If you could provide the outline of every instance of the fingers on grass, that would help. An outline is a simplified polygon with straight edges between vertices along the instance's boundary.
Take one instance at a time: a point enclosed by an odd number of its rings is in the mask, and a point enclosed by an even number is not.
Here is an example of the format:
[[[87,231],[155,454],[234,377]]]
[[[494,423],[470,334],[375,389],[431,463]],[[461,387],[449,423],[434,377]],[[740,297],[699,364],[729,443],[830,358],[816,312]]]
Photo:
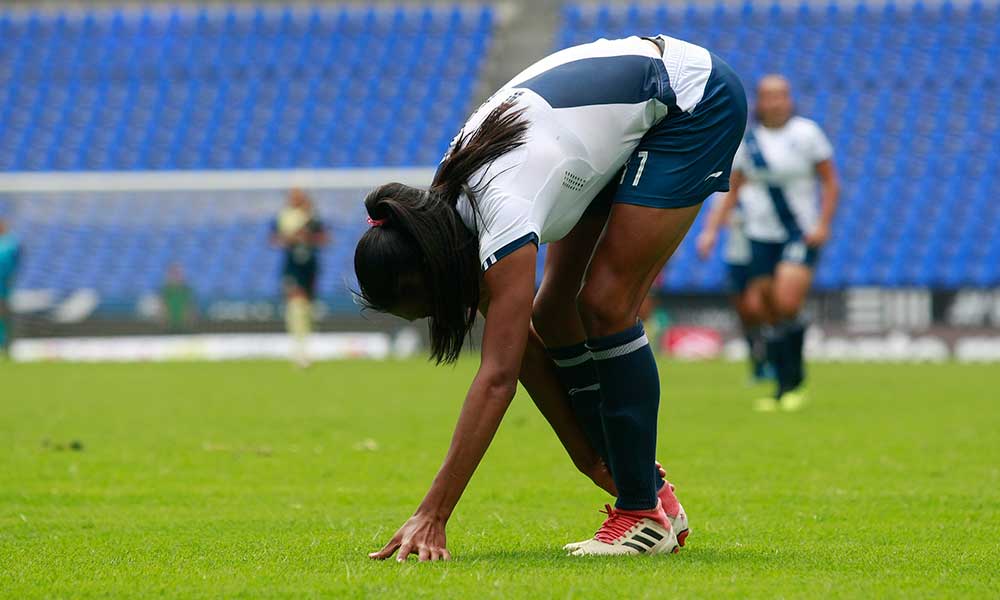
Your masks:
[[[401,562],[405,562],[409,555],[414,553],[414,546],[410,543],[405,543],[400,546],[399,551],[397,558],[397,561]]]
[[[392,555],[400,546],[400,541],[394,537],[389,543],[380,550],[369,554],[369,558],[376,560],[384,560]]]

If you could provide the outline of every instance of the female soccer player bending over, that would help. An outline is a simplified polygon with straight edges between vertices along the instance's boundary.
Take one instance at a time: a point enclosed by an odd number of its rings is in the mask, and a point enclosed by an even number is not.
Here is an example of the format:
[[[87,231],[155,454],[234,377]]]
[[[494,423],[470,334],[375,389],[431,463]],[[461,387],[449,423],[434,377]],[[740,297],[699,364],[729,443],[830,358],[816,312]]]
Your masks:
[[[372,227],[359,239],[354,265],[364,303],[407,319],[429,318],[433,358],[442,363],[456,360],[479,310],[486,316],[481,365],[467,395],[445,461],[417,511],[373,558],[385,559],[399,549],[398,561],[413,553],[423,560],[448,559],[444,527],[495,433],[520,380],[556,430],[577,465],[618,499],[594,538],[565,547],[574,555],[659,553],[675,551],[687,520],[655,464],[656,426],[660,392],[657,367],[636,312],[654,280],[689,229],[705,197],[728,188],[732,160],[745,130],[747,108],[743,87],[729,66],[705,49],[667,36],[600,41],[559,51],[526,69],[478,108],[455,138],[427,191],[393,183],[377,188],[364,200]],[[537,244],[550,242],[540,289],[534,291]]]

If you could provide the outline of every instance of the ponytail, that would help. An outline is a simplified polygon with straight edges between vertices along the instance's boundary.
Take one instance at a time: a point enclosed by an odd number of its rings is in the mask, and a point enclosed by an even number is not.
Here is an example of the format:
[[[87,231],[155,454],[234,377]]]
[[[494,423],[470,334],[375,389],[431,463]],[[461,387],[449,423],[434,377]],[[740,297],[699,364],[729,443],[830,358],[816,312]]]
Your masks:
[[[468,136],[462,131],[456,137],[450,150],[440,164],[431,185],[431,190],[439,193],[444,201],[454,207],[462,193],[466,194],[473,208],[477,208],[475,191],[482,186],[482,179],[473,184],[469,181],[475,173],[491,164],[498,158],[523,145],[527,134],[528,123],[523,117],[524,109],[512,110],[513,102],[507,101],[502,103],[489,113],[476,130]]]
[[[445,158],[441,162],[429,189],[423,190],[398,183],[385,184],[370,192],[364,202],[372,226],[362,236],[357,245],[354,262],[360,289],[357,295],[366,307],[383,312],[397,310],[404,302],[424,306],[428,315],[432,358],[438,363],[455,362],[474,323],[479,304],[481,273],[478,256],[478,239],[464,224],[456,208],[459,199],[464,193],[474,211],[478,214],[477,194],[483,184],[482,179],[473,183],[469,181],[476,173],[488,167],[498,158],[524,144],[528,125],[520,110],[512,110],[512,102],[504,102],[492,111],[472,135],[459,134]]]

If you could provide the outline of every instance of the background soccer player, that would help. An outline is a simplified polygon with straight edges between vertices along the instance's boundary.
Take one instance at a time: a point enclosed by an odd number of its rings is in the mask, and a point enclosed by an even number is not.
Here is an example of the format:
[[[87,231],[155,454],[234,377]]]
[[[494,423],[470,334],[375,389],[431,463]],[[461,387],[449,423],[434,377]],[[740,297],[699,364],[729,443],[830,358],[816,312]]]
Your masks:
[[[287,204],[278,215],[273,224],[272,243],[284,249],[285,254],[282,271],[282,281],[286,302],[285,318],[287,331],[292,338],[292,359],[303,368],[309,364],[307,342],[312,326],[312,306],[319,269],[318,250],[330,240],[323,224],[314,213],[312,202],[303,190],[293,189],[288,194]]]
[[[21,250],[20,243],[9,230],[6,221],[0,218],[0,356],[6,355],[9,350],[12,335],[11,328],[12,313],[9,301],[13,286],[14,278],[20,257]]]
[[[772,375],[767,365],[766,344],[762,334],[760,317],[753,312],[748,292],[749,272],[751,257],[750,243],[745,232],[745,220],[738,206],[730,211],[727,224],[729,233],[723,252],[723,260],[726,266],[726,286],[730,296],[730,302],[738,316],[747,345],[752,381],[759,382]],[[707,259],[714,248],[716,234],[703,231],[697,240],[698,253],[702,259]],[[713,213],[723,209],[725,196],[718,196],[712,208]]]
[[[832,158],[833,148],[816,122],[795,114],[789,82],[781,75],[768,75],[758,83],[755,113],[756,121],[749,129],[735,158],[730,189],[720,210],[711,214],[704,232],[703,251],[712,249],[719,229],[733,207],[739,202],[746,220],[745,230],[751,246],[747,308],[759,321],[770,325],[765,331],[768,360],[775,369],[777,386],[773,397],[759,399],[754,406],[760,411],[798,409],[806,399],[802,390],[805,378],[803,348],[806,324],[800,313],[810,288],[820,249],[830,237],[831,225],[838,201],[839,185]]]

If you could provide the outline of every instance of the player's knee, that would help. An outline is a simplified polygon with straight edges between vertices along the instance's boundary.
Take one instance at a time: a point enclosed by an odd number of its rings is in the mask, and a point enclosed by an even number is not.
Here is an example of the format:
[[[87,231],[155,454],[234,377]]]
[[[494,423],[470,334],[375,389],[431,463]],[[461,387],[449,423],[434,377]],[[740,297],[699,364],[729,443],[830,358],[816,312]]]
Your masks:
[[[786,320],[795,317],[801,310],[804,299],[798,294],[788,291],[776,293],[773,302],[774,311],[777,320]]]
[[[577,307],[587,333],[591,336],[607,335],[616,331],[634,321],[638,308],[630,299],[630,294],[623,292],[626,288],[611,282],[592,279],[585,284],[577,297]]]

